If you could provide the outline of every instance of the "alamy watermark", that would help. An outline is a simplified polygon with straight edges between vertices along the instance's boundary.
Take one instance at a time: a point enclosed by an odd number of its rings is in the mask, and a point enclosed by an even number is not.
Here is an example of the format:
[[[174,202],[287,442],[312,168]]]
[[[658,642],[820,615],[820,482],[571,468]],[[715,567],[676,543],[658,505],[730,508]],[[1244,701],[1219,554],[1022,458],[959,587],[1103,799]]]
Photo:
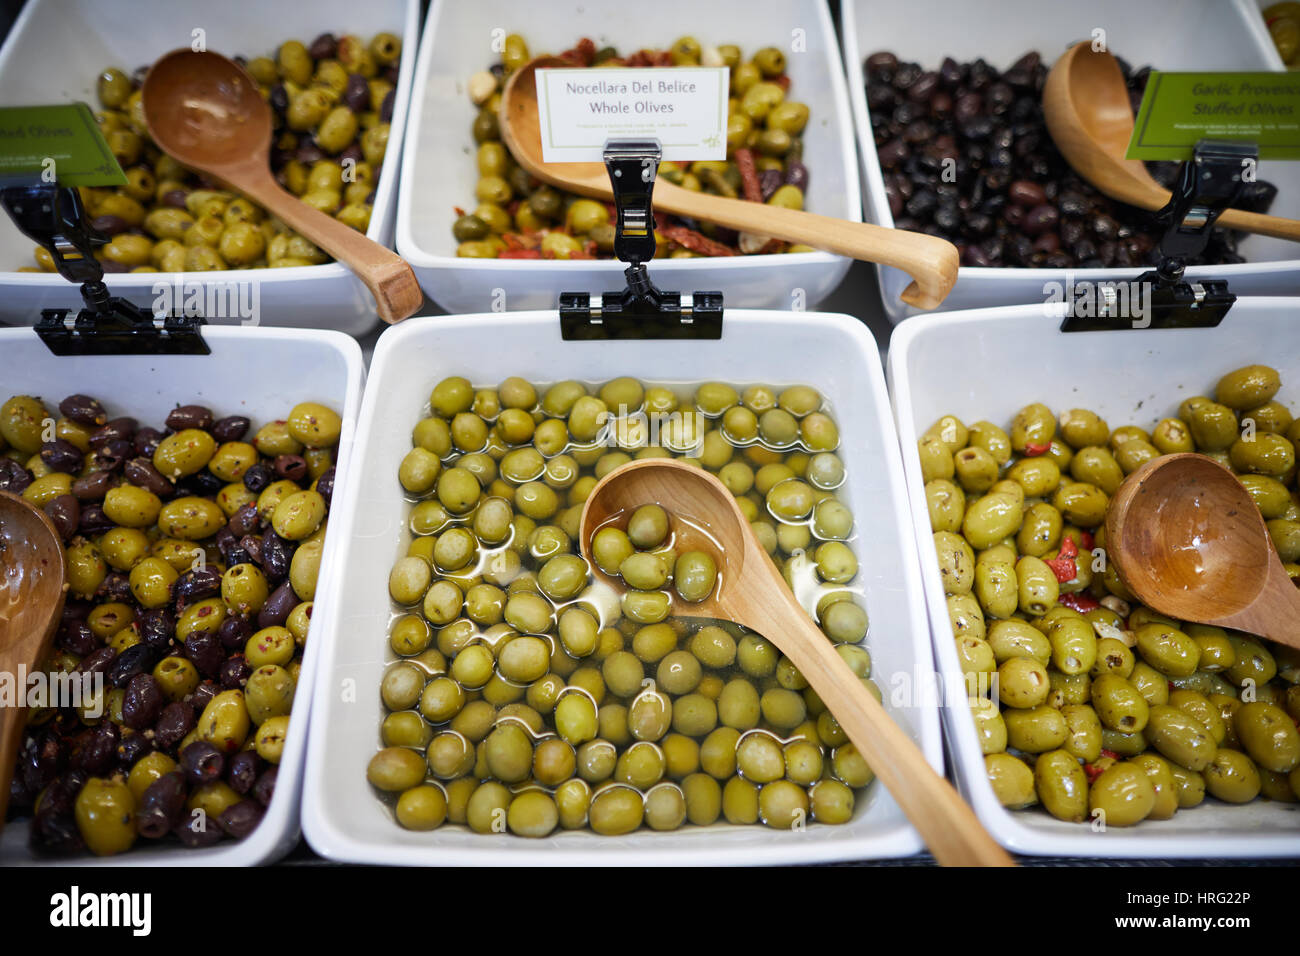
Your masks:
[[[1152,283],[1144,281],[1103,281],[1075,280],[1073,273],[1067,269],[1065,282],[1049,281],[1043,284],[1044,305],[1048,307],[1063,303],[1069,316],[1079,318],[1108,318],[1120,322],[1129,321],[1134,329],[1150,327],[1152,315]],[[1049,313],[1056,310],[1048,308]]]
[[[151,308],[154,318],[159,319],[172,315],[213,319],[238,320],[243,326],[256,326],[260,324],[260,284],[253,279],[225,280],[202,279],[177,272],[169,278],[156,281],[151,290],[154,297]]]
[[[58,672],[50,673],[40,670],[28,672],[25,665],[20,664],[16,672],[0,672],[0,707],[53,708],[76,708],[85,716],[93,719],[104,715],[105,681],[103,672]]]

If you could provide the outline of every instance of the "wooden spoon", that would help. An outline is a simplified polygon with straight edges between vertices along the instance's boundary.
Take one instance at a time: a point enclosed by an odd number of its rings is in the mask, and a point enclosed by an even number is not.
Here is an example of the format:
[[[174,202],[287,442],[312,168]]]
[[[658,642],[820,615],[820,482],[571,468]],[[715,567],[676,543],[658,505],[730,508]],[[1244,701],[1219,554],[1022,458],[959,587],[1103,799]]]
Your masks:
[[[1117,61],[1110,53],[1093,51],[1086,40],[1071,47],[1050,69],[1043,92],[1044,117],[1055,145],[1077,173],[1108,196],[1154,212],[1166,206],[1171,197],[1171,192],[1160,185],[1147,171],[1142,161],[1125,159],[1135,124],[1127,88]],[[1228,208],[1216,221],[1222,227],[1291,240],[1300,240],[1300,221]]]
[[[956,282],[959,256],[955,246],[939,237],[843,220],[759,203],[725,198],[688,190],[659,178],[653,189],[653,206],[664,213],[705,220],[733,229],[799,243],[853,258],[893,266],[907,272],[914,280],[900,296],[903,301],[920,309],[934,309],[944,300]],[[520,166],[536,178],[553,186],[594,198],[612,202],[613,193],[605,167],[598,163],[543,163],[542,156],[535,71],[539,68],[564,68],[574,64],[554,57],[538,57],[514,72],[506,84],[499,109],[501,137]]]
[[[0,490],[0,675],[13,682],[15,690],[21,693],[26,685],[19,683],[19,675],[35,672],[47,651],[62,612],[65,595],[66,560],[60,537],[47,516],[19,496]],[[25,722],[25,706],[0,706],[0,830],[3,826],[17,753]]]
[[[241,67],[219,54],[181,49],[161,57],[150,70],[140,91],[148,131],[157,145],[180,163],[216,177],[261,205],[349,268],[361,279],[375,297],[378,314],[390,324],[412,315],[423,303],[423,294],[409,265],[399,256],[332,217],[302,202],[279,185],[268,167],[272,128],[270,108],[258,92],[257,84]]]
[[[1240,630],[1300,649],[1300,589],[1291,581],[1271,543],[1264,519],[1247,490],[1230,470],[1202,455],[1183,453],[1155,458],[1128,476],[1110,503],[1105,525],[1107,551],[1129,589],[1145,604],[1176,619]]]
[[[730,492],[714,475],[674,459],[646,459],[625,464],[598,481],[585,502],[580,522],[579,545],[598,579],[617,591],[625,588],[621,581],[604,575],[591,559],[591,539],[605,525],[624,527],[635,508],[657,502],[670,513],[675,551],[702,550],[713,555],[719,569],[719,583],[709,598],[689,605],[674,596],[678,615],[732,621],[764,635],[790,659],[829,708],[855,746],[899,804],[941,865],[1014,865],[951,786],[933,770],[915,744],[889,716],[790,592],[781,574],[757,540]]]

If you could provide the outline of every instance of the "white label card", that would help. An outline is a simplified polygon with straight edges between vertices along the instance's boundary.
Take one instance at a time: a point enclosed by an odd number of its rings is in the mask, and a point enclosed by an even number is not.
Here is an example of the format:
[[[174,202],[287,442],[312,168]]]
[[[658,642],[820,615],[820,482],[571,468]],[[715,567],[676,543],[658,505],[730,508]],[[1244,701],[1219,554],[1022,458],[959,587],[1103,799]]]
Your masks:
[[[609,138],[657,138],[661,142],[665,161],[725,160],[729,73],[728,68],[677,67],[673,68],[566,68],[537,70],[539,121],[544,162],[603,162],[603,146]]]

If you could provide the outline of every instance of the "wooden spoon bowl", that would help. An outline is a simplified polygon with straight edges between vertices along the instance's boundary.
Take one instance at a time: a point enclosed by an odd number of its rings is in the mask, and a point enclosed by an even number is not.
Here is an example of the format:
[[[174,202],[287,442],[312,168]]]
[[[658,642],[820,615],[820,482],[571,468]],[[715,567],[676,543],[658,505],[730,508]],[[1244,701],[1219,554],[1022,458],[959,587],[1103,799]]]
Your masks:
[[[898,267],[914,279],[901,295],[901,300],[920,309],[933,309],[942,303],[956,282],[959,258],[955,245],[945,240],[928,235],[832,218],[805,212],[691,191],[660,178],[654,184],[653,205],[657,211],[709,221],[732,229],[782,239],[853,258]],[[513,73],[504,88],[498,118],[503,141],[518,164],[534,177],[555,187],[610,202],[614,196],[604,165],[597,163],[545,163],[542,158],[536,83],[536,69],[572,67],[570,62],[554,57],[538,57]]]
[[[1293,584],[1272,545],[1265,521],[1245,487],[1231,471],[1202,454],[1183,453],[1156,458],[1129,475],[1110,503],[1105,525],[1107,551],[1129,589],[1145,604],[1176,619],[1242,630],[1300,649],[1300,590]]]
[[[66,559],[60,538],[48,517],[19,496],[0,490],[0,672],[13,680],[18,691],[18,674],[34,672],[48,650],[65,600]],[[0,709],[0,828],[3,828],[13,771],[25,721],[26,707],[3,705]]]
[[[631,462],[612,471],[595,485],[583,507],[579,535],[580,549],[600,581],[617,591],[626,590],[622,582],[603,574],[592,559],[592,540],[599,529],[611,525],[623,527],[637,506],[656,502],[669,511],[675,551],[702,550],[712,555],[719,569],[719,581],[710,597],[694,604],[676,600],[675,611],[682,616],[729,620],[764,635],[790,659],[829,708],[850,739],[920,833],[938,861],[946,865],[1013,865],[1012,860],[996,843],[952,787],[932,769],[917,746],[890,717],[788,590],[782,575],[757,540],[730,492],[715,476],[676,459],[649,459]]]
[[[1108,196],[1154,212],[1168,204],[1172,194],[1151,176],[1142,162],[1125,158],[1135,124],[1127,87],[1116,59],[1110,53],[1093,51],[1087,41],[1072,46],[1050,69],[1043,91],[1044,118],[1055,145],[1078,174]],[[1300,221],[1228,208],[1216,222],[1223,227],[1280,238],[1300,241]]]
[[[160,58],[150,70],[140,91],[148,130],[157,145],[181,164],[210,174],[256,202],[351,269],[373,293],[380,316],[389,324],[411,315],[422,306],[423,294],[409,265],[394,253],[346,225],[298,199],[279,185],[269,168],[272,121],[270,108],[260,95],[255,81],[237,64],[216,53],[179,49]]]

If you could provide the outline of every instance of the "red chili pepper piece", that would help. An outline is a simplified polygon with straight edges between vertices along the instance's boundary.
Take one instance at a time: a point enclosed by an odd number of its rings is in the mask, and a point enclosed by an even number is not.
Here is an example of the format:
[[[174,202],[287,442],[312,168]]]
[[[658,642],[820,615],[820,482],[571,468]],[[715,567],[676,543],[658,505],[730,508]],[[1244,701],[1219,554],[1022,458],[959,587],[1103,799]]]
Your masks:
[[[542,253],[536,249],[511,249],[509,248],[498,253],[497,258],[504,259],[538,259],[542,258]]]
[[[1101,752],[1101,756],[1109,758],[1116,761],[1119,761],[1121,755],[1111,750],[1102,748]]]
[[[753,152],[745,147],[734,151],[734,157],[741,179],[744,198],[749,201],[756,202],[762,202],[762,191]]]
[[[1080,536],[1080,545],[1083,550],[1090,551],[1095,547],[1095,537],[1091,532],[1083,531]]]
[[[1092,763],[1087,763],[1082,766],[1090,784],[1093,782],[1102,774],[1103,770]]]
[[[1026,457],[1036,457],[1047,453],[1050,449],[1050,443],[1037,444],[1035,443],[1027,443],[1025,447],[1024,453]]]
[[[1100,603],[1088,595],[1081,593],[1068,593],[1059,595],[1058,603],[1071,608],[1082,614],[1100,607]]]
[[[1052,571],[1060,584],[1064,584],[1076,580],[1078,572],[1074,557],[1059,557],[1044,562]]]
[[[691,251],[710,256],[731,256],[736,254],[731,247],[710,239],[695,231],[680,225],[670,225],[660,226],[658,231],[668,239],[675,242]]]

